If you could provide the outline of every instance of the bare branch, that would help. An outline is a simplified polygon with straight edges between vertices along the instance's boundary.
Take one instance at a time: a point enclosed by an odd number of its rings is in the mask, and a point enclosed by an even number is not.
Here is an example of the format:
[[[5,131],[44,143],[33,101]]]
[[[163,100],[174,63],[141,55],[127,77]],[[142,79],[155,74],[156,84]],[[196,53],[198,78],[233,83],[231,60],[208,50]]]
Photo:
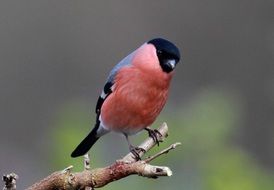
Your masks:
[[[90,160],[88,155],[85,155],[84,160],[84,171],[81,172],[71,173],[72,165],[62,171],[56,172],[36,183],[28,188],[28,190],[51,190],[58,189],[62,190],[69,189],[74,190],[78,189],[87,190],[94,188],[102,187],[109,183],[131,175],[137,175],[150,178],[156,178],[160,176],[172,176],[172,171],[168,167],[164,166],[155,166],[148,163],[161,155],[168,153],[172,149],[181,144],[176,142],[167,148],[152,156],[144,160],[136,161],[136,160],[132,153],[130,153],[125,156],[111,165],[103,168],[98,168],[90,170]],[[145,152],[140,152],[140,156],[142,156],[149,150],[156,145],[153,139],[149,136],[139,147],[145,150]],[[168,128],[165,122],[157,130],[161,133],[156,135],[162,142],[167,136]]]
[[[144,160],[147,162],[149,162],[160,156],[164,154],[167,154],[170,150],[175,149],[178,145],[182,145],[180,144],[182,143],[179,142],[175,143],[171,145],[167,148],[161,151],[154,155],[149,157],[146,159]]]
[[[16,173],[10,173],[12,174],[4,175],[3,176],[2,180],[4,181],[5,185],[3,189],[4,190],[15,190],[16,188],[16,180],[18,179],[18,175],[14,174]]]
[[[90,161],[89,154],[88,153],[84,155],[84,168],[85,170],[89,170],[90,168]]]
[[[157,144],[156,143],[151,137],[149,137],[142,143],[137,147],[139,147],[145,150],[145,152],[141,152],[139,153],[140,157],[141,157],[153,147]],[[157,132],[157,137],[161,143],[168,135],[168,127],[166,123],[164,123],[156,130],[158,130],[161,135],[160,136]],[[134,162],[136,161],[134,155],[131,153],[129,153],[121,160],[129,162]]]

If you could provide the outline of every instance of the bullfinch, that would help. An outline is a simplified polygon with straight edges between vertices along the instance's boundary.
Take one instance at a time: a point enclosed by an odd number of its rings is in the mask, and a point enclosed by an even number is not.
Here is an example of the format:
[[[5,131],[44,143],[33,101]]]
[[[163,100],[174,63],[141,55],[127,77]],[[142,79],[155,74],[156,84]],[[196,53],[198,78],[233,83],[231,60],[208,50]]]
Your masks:
[[[180,51],[173,43],[165,39],[159,38],[155,38],[145,43],[122,60],[112,69],[108,77],[101,94],[98,99],[96,107],[96,114],[97,114],[95,126],[82,142],[78,145],[71,155],[73,157],[77,157],[86,154],[89,150],[100,137],[112,131],[124,134],[128,143],[130,151],[138,158],[137,147],[134,147],[129,141],[128,136],[135,134],[144,129],[148,131],[149,135],[158,143],[156,133],[157,131],[148,127],[155,121],[165,104],[167,99],[170,83],[176,66],[180,59]]]

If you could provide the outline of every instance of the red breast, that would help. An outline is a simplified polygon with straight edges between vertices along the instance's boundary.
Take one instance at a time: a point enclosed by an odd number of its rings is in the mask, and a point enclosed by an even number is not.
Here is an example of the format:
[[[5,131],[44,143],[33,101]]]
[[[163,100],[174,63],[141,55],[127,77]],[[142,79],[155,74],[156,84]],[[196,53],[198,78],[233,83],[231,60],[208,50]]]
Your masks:
[[[115,78],[114,87],[113,91],[105,101],[101,109],[101,117],[103,125],[107,128],[114,131],[126,133],[135,133],[152,124],[161,111],[167,100],[169,84],[172,77],[173,72],[169,73],[163,72],[161,68],[156,54],[156,50],[154,46],[150,44],[146,44],[137,49],[132,61],[132,65],[122,68],[117,74]]]

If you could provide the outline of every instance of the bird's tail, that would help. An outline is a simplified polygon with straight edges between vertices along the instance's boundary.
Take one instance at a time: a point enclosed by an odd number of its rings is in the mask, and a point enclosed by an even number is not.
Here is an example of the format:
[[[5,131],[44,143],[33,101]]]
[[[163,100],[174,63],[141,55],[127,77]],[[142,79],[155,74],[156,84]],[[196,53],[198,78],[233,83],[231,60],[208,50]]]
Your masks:
[[[76,157],[81,156],[87,153],[89,150],[95,143],[99,138],[97,135],[97,130],[98,128],[96,125],[93,129],[85,138],[76,148],[71,154],[71,157]],[[99,123],[95,124],[97,125]]]

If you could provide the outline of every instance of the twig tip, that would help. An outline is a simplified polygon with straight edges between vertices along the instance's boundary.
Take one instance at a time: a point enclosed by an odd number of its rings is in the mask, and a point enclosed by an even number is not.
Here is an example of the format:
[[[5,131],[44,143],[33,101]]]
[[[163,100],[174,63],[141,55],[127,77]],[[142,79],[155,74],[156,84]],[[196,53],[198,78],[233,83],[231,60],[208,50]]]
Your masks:
[[[181,142],[177,142],[173,144],[172,143],[172,148],[177,148],[175,147],[179,146],[183,144]]]
[[[173,173],[172,172],[168,167],[167,170],[167,175],[168,177],[172,176]]]
[[[73,165],[71,165],[69,166],[62,171],[62,173],[67,173],[68,172],[69,173],[73,167]]]

